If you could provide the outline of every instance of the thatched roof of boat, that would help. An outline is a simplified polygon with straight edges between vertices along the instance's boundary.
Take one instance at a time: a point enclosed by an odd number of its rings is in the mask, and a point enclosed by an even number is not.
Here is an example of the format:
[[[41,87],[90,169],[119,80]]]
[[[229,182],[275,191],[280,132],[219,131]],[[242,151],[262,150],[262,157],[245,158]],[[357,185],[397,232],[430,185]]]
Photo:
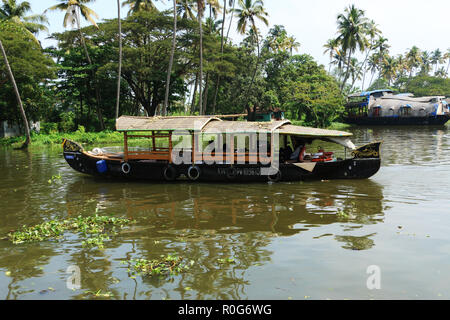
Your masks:
[[[182,131],[202,131],[208,133],[260,133],[264,132],[268,133],[277,132],[281,134],[301,136],[304,137],[348,137],[353,135],[347,132],[306,127],[292,125],[289,120],[262,122],[234,121],[225,121],[213,116],[195,116],[161,117],[146,117],[122,116],[116,120],[116,129],[119,131],[174,131],[178,130]]]
[[[291,135],[306,137],[348,137],[352,136],[352,133],[342,131],[323,129],[307,127],[293,125],[291,124],[286,124],[282,126],[276,131],[280,134]]]
[[[285,124],[289,124],[291,122],[288,120],[281,120],[279,121],[259,122],[237,121],[232,121],[210,122],[204,127],[203,131],[209,133],[228,133],[226,132],[235,133],[248,133],[263,132],[270,133],[276,130]]]
[[[202,130],[206,124],[212,121],[223,121],[217,117],[205,116],[184,116],[162,117],[158,116],[154,117],[122,116],[116,120],[116,131],[166,131],[185,130],[189,131],[194,130]]]

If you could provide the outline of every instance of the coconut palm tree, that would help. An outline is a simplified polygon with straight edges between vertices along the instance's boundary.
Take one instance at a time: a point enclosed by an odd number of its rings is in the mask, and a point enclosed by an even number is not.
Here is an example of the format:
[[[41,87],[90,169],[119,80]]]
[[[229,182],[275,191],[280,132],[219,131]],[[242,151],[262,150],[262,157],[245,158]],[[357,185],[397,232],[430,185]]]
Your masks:
[[[381,70],[381,76],[388,80],[388,86],[390,86],[391,82],[395,77],[397,72],[397,62],[395,58],[387,55],[384,60]]]
[[[6,67],[8,75],[12,83],[19,107],[24,124],[26,139],[22,147],[23,148],[27,148],[31,141],[30,134],[30,129],[23,105],[17,85],[7,57],[7,55],[2,43],[1,38],[0,40],[0,50],[2,54]]]
[[[84,37],[81,30],[81,16],[88,21],[97,28],[99,28],[94,19],[98,19],[97,13],[84,4],[90,2],[94,0],[58,0],[62,3],[48,8],[45,12],[49,10],[52,11],[61,11],[66,12],[65,17],[64,15],[63,25],[66,29],[69,25],[73,28],[76,24],[78,30],[80,34],[80,39],[84,48],[85,54],[88,61],[91,66],[92,63],[85,41]]]
[[[435,71],[434,75],[437,77],[444,78],[446,77],[446,71],[444,67],[443,67],[439,68],[439,69]]]
[[[333,38],[326,41],[328,42],[323,46],[325,49],[323,53],[324,54],[328,54],[329,56],[330,61],[329,66],[329,71],[328,71],[330,74],[333,58],[335,55],[339,50],[339,42],[337,39]]]
[[[127,0],[123,2],[122,6],[126,6],[127,5],[130,7],[128,13],[128,15],[141,11],[150,11],[157,10],[156,6],[152,0]]]
[[[435,66],[434,71],[436,71],[438,67],[439,64],[443,63],[444,59],[443,60],[443,56],[440,50],[438,49],[436,49],[436,50],[432,52],[431,57],[431,64]]]
[[[289,37],[286,37],[284,42],[283,45],[284,49],[290,52],[291,57],[293,54],[293,50],[297,51],[301,44],[300,43],[296,41],[295,37],[291,36],[287,36]]]
[[[59,0],[60,3],[49,8],[45,12],[49,10],[52,11],[61,11],[65,12],[63,23],[64,28],[67,28],[69,25],[73,28],[75,25],[80,35],[80,40],[82,45],[89,65],[92,66],[93,64],[89,54],[84,36],[81,29],[81,17],[88,21],[97,28],[99,28],[95,21],[98,17],[97,13],[84,4],[94,1],[92,0]],[[103,118],[100,107],[100,94],[97,83],[95,86],[96,102],[97,106],[96,109],[101,128],[103,131],[105,128]],[[92,68],[92,77],[95,82],[95,73]]]
[[[421,63],[420,68],[421,68],[420,73],[424,75],[428,75],[431,70],[432,58],[429,52],[427,51],[422,51],[421,59]]]
[[[198,83],[199,85],[199,111],[200,115],[204,115],[202,94],[203,78],[203,25],[202,27],[203,21],[203,16],[205,8],[205,0],[196,0],[197,8],[197,17],[199,25],[199,29],[200,39],[199,48],[200,60],[199,62],[200,66]]]
[[[409,49],[405,55],[406,60],[408,67],[410,71],[409,78],[411,78],[414,70],[415,69],[419,67],[421,62],[421,51],[418,47],[414,46]]]
[[[167,115],[168,109],[167,111],[168,105],[169,92],[170,86],[170,82],[172,69],[176,44],[177,21],[177,1],[173,0],[174,21],[173,34],[171,53],[170,57],[168,70],[167,74],[166,87],[165,97],[164,104],[163,115]]]
[[[373,51],[378,50],[378,54],[375,56],[379,58],[378,65],[380,66],[382,65],[385,57],[388,54],[390,46],[391,45],[387,44],[388,39],[383,37],[382,36],[378,34],[378,37],[375,41],[372,37],[372,32],[369,32],[370,38],[370,43],[367,51],[367,55],[361,67],[361,68],[367,70],[365,71],[369,70],[365,68],[366,63],[367,63],[369,58],[368,54]],[[364,87],[365,77],[365,73],[367,72],[364,72],[363,77],[363,82],[362,86]]]
[[[224,33],[226,17],[227,9],[227,1],[231,7],[233,0],[223,0],[223,16],[221,26],[221,59],[223,59],[224,47]],[[216,110],[216,104],[219,87],[220,81],[220,74],[218,74],[217,77],[216,85],[214,94],[213,105],[212,110],[213,108],[212,114],[215,114]]]
[[[240,8],[234,10],[238,19],[237,27],[237,31],[241,34],[245,34],[248,27],[252,30],[255,37],[255,41],[257,46],[257,60],[254,72],[253,73],[252,79],[246,94],[247,98],[253,84],[259,64],[260,56],[259,32],[256,26],[256,18],[262,22],[267,26],[268,22],[267,18],[268,14],[264,8],[264,4],[262,0],[239,0],[238,3]]]
[[[443,58],[448,60],[447,68],[446,69],[446,73],[448,76],[448,73],[450,65],[450,48],[448,48],[447,51],[444,56],[445,57]]]
[[[407,63],[405,57],[401,54],[397,56],[396,60],[398,75],[399,78],[403,78],[408,70]]]
[[[379,53],[374,53],[369,57],[368,62],[367,70],[371,72],[371,78],[368,87],[370,87],[372,83],[374,75],[379,69],[380,65],[380,60]],[[364,89],[364,88],[365,87],[361,88]]]
[[[344,55],[347,56],[347,71],[341,84],[341,90],[343,89],[350,75],[350,64],[353,53],[358,49],[362,52],[368,45],[368,41],[367,37],[368,29],[368,20],[364,15],[364,11],[355,7],[353,4],[345,9],[344,14],[339,14],[337,18],[338,30],[339,34],[337,38],[342,48]]]
[[[372,20],[367,23],[367,25],[368,45],[366,47],[366,55],[363,61],[360,65],[360,70],[358,70],[358,73],[363,73],[363,82],[362,86],[364,86],[365,76],[365,72],[363,72],[364,69],[369,56],[372,51],[377,49],[384,42],[381,42],[382,40],[387,41],[387,39],[386,39],[381,36],[381,32],[378,28],[378,25]],[[355,82],[353,80],[351,88],[352,87],[353,87]]]
[[[227,32],[226,39],[229,39],[229,35],[231,28],[234,15],[232,13],[231,15]],[[229,7],[231,7],[230,12],[233,13],[235,9],[236,1],[237,0],[229,0]]]
[[[352,80],[352,87],[350,88],[353,88],[353,84],[358,80],[360,80],[362,75],[361,66],[362,63],[359,62],[358,59],[353,57],[350,62],[350,64],[351,65],[347,66],[350,70],[350,77]]]
[[[26,1],[19,3],[15,0],[2,0],[3,4],[0,8],[0,20],[10,20],[17,24],[21,25],[28,31],[35,41],[37,41],[35,37],[40,31],[44,31],[48,32],[46,25],[48,22],[47,18],[44,14],[40,14],[28,15],[27,14],[31,9],[30,3]]]
[[[193,0],[178,0],[177,3],[177,13],[182,19],[186,19],[188,18],[194,20],[196,19],[195,12],[194,14],[194,9],[195,1]]]
[[[122,32],[121,21],[120,0],[117,0],[118,14],[118,25],[119,45],[119,59],[117,88],[116,107],[116,115],[115,113],[116,120],[119,116],[119,112],[120,96],[121,71],[122,65]]]

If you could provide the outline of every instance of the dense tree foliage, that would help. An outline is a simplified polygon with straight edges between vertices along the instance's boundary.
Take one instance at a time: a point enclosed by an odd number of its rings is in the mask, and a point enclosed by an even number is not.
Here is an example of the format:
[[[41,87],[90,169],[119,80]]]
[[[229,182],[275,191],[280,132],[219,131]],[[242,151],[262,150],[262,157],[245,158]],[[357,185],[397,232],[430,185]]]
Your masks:
[[[32,36],[26,31],[22,25],[14,23],[10,21],[0,21],[0,39],[2,42],[12,70],[28,117],[35,121],[41,119],[51,107],[53,95],[52,88],[48,82],[55,77],[54,62],[49,56],[45,54]],[[21,123],[19,111],[16,98],[11,81],[9,79],[5,64],[0,63],[0,119],[5,120],[9,120],[16,123]]]
[[[301,120],[310,125],[326,126],[338,116],[342,108],[343,102],[336,80],[326,74],[324,67],[317,64],[309,55],[292,55],[299,45],[282,26],[276,26],[270,30],[269,35],[258,44],[251,28],[241,45],[236,45],[222,40],[220,24],[209,18],[203,28],[204,76],[202,83],[203,93],[199,95],[199,32],[197,22],[187,17],[178,17],[175,52],[169,89],[168,114],[200,113],[200,99],[204,107],[204,114],[217,113],[222,114],[251,112],[257,109],[263,110],[278,108],[285,110],[291,118]],[[59,45],[45,50],[57,61],[58,79],[55,84],[53,108],[41,116],[44,121],[59,122],[61,130],[75,130],[80,123],[89,130],[101,129],[101,124],[95,112],[98,103],[102,115],[106,120],[106,128],[113,128],[115,116],[115,92],[117,84],[118,51],[117,18],[82,29],[53,34]],[[122,38],[123,52],[120,113],[135,115],[143,114],[152,116],[163,112],[168,67],[173,41],[173,17],[170,11],[142,10],[127,16],[122,22]],[[84,41],[92,64],[86,60],[81,37]],[[99,86],[99,97],[95,93],[95,83]]]
[[[281,24],[273,26],[265,37],[259,33],[258,24],[268,24],[268,15],[261,0],[223,1],[180,0],[173,3],[177,10],[176,29],[173,10],[159,11],[155,1],[118,1],[130,11],[121,21],[120,36],[118,19],[105,20],[100,23],[93,21],[98,15],[88,7],[91,1],[61,1],[49,9],[64,12],[63,25],[72,25],[75,29],[50,35],[57,41],[57,46],[43,49],[34,36],[38,31],[45,30],[46,15],[27,16],[31,9],[29,3],[15,0],[4,0],[0,12],[1,29],[0,38],[11,61],[11,68],[17,79],[27,115],[33,120],[57,123],[60,131],[74,131],[81,125],[90,130],[113,129],[116,116],[116,103],[120,100],[120,114],[136,115],[219,114],[247,113],[250,119],[257,110],[282,109],[291,120],[300,120],[307,125],[326,127],[342,115],[345,94],[359,89],[373,89],[390,87],[399,91],[408,91],[420,95],[449,95],[448,68],[450,64],[449,52],[427,52],[413,46],[404,55],[390,56],[388,40],[384,38],[375,22],[367,18],[363,10],[350,5],[337,19],[338,35],[326,43],[324,53],[330,57],[330,65],[327,70],[310,56],[298,52],[300,45]],[[17,105],[4,65],[0,63],[0,120],[20,121]],[[242,42],[236,45],[227,37],[232,27],[244,35]],[[79,21],[83,18],[91,22],[89,27],[81,28]],[[119,54],[119,38],[122,43],[122,55]],[[123,58],[119,69],[119,57]],[[361,88],[356,87],[362,81]]]

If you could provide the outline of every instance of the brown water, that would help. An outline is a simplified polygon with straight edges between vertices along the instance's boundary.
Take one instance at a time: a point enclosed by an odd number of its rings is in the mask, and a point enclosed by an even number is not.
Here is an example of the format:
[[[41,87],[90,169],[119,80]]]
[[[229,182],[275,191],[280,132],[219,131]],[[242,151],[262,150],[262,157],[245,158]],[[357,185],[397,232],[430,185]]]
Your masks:
[[[12,244],[6,240],[0,240],[0,299],[83,299],[93,297],[85,291],[111,292],[113,299],[417,299],[450,299],[450,133],[446,128],[409,127],[391,128],[353,129],[355,145],[374,140],[384,140],[382,147],[382,169],[369,180],[263,184],[177,184],[121,183],[95,179],[75,172],[64,161],[59,148],[33,149],[30,153],[0,148],[0,238],[23,225],[33,225],[50,219],[98,213],[135,218],[137,223],[109,241],[103,250],[84,248],[78,234],[66,233],[64,239],[30,244]],[[168,279],[132,278],[121,261],[139,258],[153,259],[173,252],[195,263],[188,272]],[[81,271],[81,288],[76,290],[67,289],[68,266],[78,266]],[[379,266],[381,288],[370,290],[366,284],[368,277],[367,268],[372,265]],[[233,258],[235,263],[221,264],[219,259]],[[54,175],[61,175],[61,179],[50,181]]]

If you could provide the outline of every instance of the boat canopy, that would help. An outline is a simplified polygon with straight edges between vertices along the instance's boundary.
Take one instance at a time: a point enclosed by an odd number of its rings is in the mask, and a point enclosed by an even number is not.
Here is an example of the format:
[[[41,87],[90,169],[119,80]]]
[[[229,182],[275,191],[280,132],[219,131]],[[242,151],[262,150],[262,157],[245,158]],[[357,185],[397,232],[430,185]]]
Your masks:
[[[306,127],[289,124],[285,124],[276,131],[281,134],[288,135],[292,135],[306,137],[310,138],[329,137],[348,137],[352,136],[352,133],[334,130]]]
[[[292,123],[288,120],[280,120],[276,121],[255,122],[239,121],[228,121],[214,122],[210,122],[204,127],[203,131],[209,133],[233,133],[238,134],[263,133],[267,133],[278,132],[278,129],[287,124]]]
[[[167,117],[146,117],[122,116],[116,120],[116,129],[121,132],[138,131],[199,131],[210,134],[219,133],[247,134],[254,133],[268,133],[266,134],[277,133],[283,135],[295,136],[304,138],[321,139],[328,140],[342,145],[351,149],[356,148],[350,140],[352,133],[341,131],[315,128],[292,125],[289,120],[285,120],[265,122],[229,121],[224,121],[214,116],[189,116]]]
[[[202,130],[210,121],[222,121],[221,119],[211,116],[195,116],[161,117],[160,116],[152,117],[121,116],[116,121],[116,130],[121,132],[134,131],[166,131],[185,130],[189,131],[196,130]]]

